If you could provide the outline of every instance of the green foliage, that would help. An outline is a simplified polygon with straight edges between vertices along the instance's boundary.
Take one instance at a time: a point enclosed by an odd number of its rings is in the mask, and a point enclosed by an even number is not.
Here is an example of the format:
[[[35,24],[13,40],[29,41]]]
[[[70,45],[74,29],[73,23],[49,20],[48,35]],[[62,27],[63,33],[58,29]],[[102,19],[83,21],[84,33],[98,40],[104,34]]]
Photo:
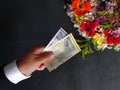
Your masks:
[[[81,53],[83,60],[85,60],[85,56],[94,52],[92,46],[92,39],[87,38],[89,39],[79,40],[81,39],[76,39],[76,40],[78,44],[81,49]]]
[[[113,28],[113,24],[109,21],[102,21],[100,26],[104,28],[104,29],[111,30],[109,29]]]

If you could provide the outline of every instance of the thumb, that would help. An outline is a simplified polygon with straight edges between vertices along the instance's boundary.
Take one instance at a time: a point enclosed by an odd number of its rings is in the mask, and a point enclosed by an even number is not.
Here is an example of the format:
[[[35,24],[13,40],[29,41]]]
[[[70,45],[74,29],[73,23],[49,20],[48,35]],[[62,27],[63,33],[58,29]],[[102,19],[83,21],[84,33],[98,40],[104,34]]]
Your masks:
[[[39,59],[41,62],[42,63],[43,63],[50,60],[54,57],[53,52],[49,51],[45,52],[40,53]]]

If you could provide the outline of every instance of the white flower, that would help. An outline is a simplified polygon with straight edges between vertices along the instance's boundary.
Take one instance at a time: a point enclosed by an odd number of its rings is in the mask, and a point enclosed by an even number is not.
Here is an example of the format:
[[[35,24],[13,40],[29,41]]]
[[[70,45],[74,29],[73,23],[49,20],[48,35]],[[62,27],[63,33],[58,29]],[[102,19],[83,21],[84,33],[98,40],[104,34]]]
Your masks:
[[[104,50],[106,47],[107,49],[107,44],[101,44],[103,45],[99,45],[97,46],[98,50],[102,50],[100,49]]]
[[[116,45],[114,48],[115,51],[120,51],[120,45]]]
[[[78,24],[74,24],[75,29],[76,28],[79,28],[79,25]]]

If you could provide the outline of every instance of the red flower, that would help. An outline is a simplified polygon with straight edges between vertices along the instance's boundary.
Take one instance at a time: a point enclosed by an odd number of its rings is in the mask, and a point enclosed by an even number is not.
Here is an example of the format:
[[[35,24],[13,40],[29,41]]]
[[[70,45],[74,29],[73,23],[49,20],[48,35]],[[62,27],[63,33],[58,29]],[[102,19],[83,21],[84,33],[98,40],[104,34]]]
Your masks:
[[[84,1],[80,0],[72,0],[72,6],[75,13],[80,16],[86,13],[87,11],[88,13],[91,9],[91,5],[89,1],[89,0]]]
[[[105,30],[104,33],[104,34],[107,39],[107,43],[111,45],[112,44],[120,44],[120,36],[116,37],[115,37],[114,33],[111,33],[113,32],[109,30]]]
[[[80,30],[82,31],[86,31],[86,34],[89,36],[93,36],[95,34],[96,30],[96,27],[100,24],[96,21],[92,21],[86,20],[82,22],[80,26]]]

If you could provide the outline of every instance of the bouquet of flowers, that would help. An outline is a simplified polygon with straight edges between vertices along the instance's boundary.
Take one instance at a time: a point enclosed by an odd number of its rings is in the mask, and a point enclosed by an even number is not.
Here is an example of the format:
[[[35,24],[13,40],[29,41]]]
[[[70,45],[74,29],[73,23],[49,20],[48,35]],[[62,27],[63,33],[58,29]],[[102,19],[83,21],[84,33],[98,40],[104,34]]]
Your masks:
[[[116,51],[120,51],[120,0],[66,0],[64,8],[67,14],[70,18],[73,23],[76,30],[78,31],[79,35],[83,37],[83,39],[76,39],[81,49],[82,58],[84,59],[86,55],[98,50],[103,50],[107,48],[108,49],[113,49]]]

